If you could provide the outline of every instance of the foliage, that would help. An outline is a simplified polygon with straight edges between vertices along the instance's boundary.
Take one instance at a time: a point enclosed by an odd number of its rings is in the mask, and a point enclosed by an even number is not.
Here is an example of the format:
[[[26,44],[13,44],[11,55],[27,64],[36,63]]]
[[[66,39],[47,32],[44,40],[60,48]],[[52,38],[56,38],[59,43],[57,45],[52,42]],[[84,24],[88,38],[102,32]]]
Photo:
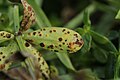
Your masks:
[[[6,35],[5,39],[1,35],[0,37],[0,52],[6,53],[4,54],[0,53],[3,59],[0,63],[0,68],[3,69],[0,73],[0,79],[11,79],[11,80],[15,79],[35,80],[41,77],[48,77],[46,71],[51,72],[50,76],[54,80],[107,80],[111,79],[115,80],[119,80],[120,74],[120,47],[120,28],[118,27],[120,22],[120,8],[119,4],[120,0],[110,0],[106,1],[100,0],[85,0],[81,1],[77,0],[75,4],[72,3],[72,0],[68,0],[67,2],[58,0],[54,1],[56,2],[37,0],[27,0],[32,7],[35,12],[36,16],[36,22],[31,28],[26,31],[24,31],[22,36],[17,36],[17,33],[21,27],[20,23],[24,14],[23,13],[23,8],[19,0],[0,0],[0,34],[2,35]],[[36,46],[43,42],[47,45],[53,44],[57,46],[62,43],[57,42],[57,39],[61,36],[65,35],[61,33],[63,29],[70,31],[70,35],[74,34],[78,34],[80,39],[82,38],[84,42],[84,45],[79,47],[80,48],[72,52],[75,54],[67,54],[66,50],[68,49],[65,44],[62,48],[65,50],[59,51],[58,47],[55,48],[54,52],[50,49],[46,47],[43,50],[42,46]],[[34,35],[34,33],[39,33],[40,32],[46,34],[43,38],[39,38],[37,34]],[[73,36],[67,36],[62,38],[67,40],[72,41]],[[49,34],[49,31],[54,29],[60,33],[55,33]],[[58,9],[62,9],[60,3],[65,4],[62,11]],[[38,59],[43,59],[39,61],[34,60],[33,55]],[[51,26],[65,26],[63,27],[53,27]],[[38,66],[42,66],[40,72]],[[14,75],[16,71],[18,71],[18,75]],[[23,44],[30,45],[27,47]],[[45,76],[41,76],[42,72]],[[6,59],[10,61],[5,62]],[[25,76],[22,75],[23,71]],[[56,4],[59,7],[55,7]],[[44,65],[42,65],[43,63],[44,61]],[[60,15],[61,12],[61,17]],[[57,53],[56,51],[57,48]],[[42,52],[42,57],[41,55]],[[5,60],[4,58],[5,55]]]

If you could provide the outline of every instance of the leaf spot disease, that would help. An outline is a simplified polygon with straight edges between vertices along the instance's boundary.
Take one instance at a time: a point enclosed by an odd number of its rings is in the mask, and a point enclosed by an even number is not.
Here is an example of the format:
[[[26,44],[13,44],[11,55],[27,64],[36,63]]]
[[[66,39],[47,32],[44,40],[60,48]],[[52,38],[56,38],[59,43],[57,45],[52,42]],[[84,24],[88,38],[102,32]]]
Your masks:
[[[40,43],[40,45],[41,47],[45,47],[44,43]]]

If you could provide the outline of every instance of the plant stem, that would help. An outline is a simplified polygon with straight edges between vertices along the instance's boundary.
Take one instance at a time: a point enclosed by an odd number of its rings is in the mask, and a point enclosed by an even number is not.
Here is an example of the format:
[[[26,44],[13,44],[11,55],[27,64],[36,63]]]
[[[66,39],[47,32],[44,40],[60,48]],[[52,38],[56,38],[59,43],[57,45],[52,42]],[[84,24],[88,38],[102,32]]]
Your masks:
[[[65,25],[63,25],[67,28],[73,29],[79,25],[81,23],[82,23],[83,18],[84,10],[83,11],[79,13],[76,17],[71,20]],[[88,10],[89,14],[93,13],[95,8],[96,7],[92,4],[90,5],[86,8]]]

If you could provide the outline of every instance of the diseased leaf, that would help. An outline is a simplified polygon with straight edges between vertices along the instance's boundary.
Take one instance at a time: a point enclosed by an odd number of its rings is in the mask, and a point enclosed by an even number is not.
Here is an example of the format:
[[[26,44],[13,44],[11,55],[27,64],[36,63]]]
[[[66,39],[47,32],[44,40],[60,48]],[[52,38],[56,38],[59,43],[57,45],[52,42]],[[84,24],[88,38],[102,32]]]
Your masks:
[[[85,53],[89,51],[91,47],[92,37],[85,29],[86,29],[88,28],[82,29],[83,28],[79,28],[76,30],[80,35],[81,33],[82,39],[83,37],[84,44],[80,51],[81,53]]]
[[[37,24],[38,24],[40,28],[45,27],[51,27],[51,24],[45,14],[41,8],[39,8],[39,7],[35,2],[35,0],[27,0],[27,1],[33,8],[36,14],[36,18]]]
[[[39,51],[38,51],[33,47],[32,46],[29,42],[27,42],[20,37],[22,36],[20,36],[16,38],[19,46],[23,55],[27,57],[33,57],[34,60],[34,57],[36,61],[37,60],[39,64],[38,63],[41,73],[44,75],[42,76],[46,78],[46,80],[49,80],[51,78],[49,77],[50,73],[49,68],[46,62]]]
[[[35,14],[35,13],[32,7],[28,4],[26,0],[21,0],[22,4],[24,8],[24,14],[21,24],[22,30],[24,31],[30,28],[33,23],[35,23],[35,17],[36,19]]]
[[[9,69],[9,67],[11,64],[11,62],[7,61],[11,56],[12,55],[16,52],[18,51],[18,47],[15,41],[11,41],[8,45],[7,47],[0,47],[0,70],[6,69],[4,70]]]
[[[33,44],[40,45],[42,48],[50,50],[56,52],[65,52],[72,53],[78,51],[83,45],[83,41],[80,35],[76,32],[72,30],[65,28],[51,27],[47,27],[49,28],[46,28],[34,31],[23,35],[23,38],[29,42]]]
[[[0,31],[0,43],[5,41],[10,40],[14,38],[14,35],[8,32],[4,31]]]

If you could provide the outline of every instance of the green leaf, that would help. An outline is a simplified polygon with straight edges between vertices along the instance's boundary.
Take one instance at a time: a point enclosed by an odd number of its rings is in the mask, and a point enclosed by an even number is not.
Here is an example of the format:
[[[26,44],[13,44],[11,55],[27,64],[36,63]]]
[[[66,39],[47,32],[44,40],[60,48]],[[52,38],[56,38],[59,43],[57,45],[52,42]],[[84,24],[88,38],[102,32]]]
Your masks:
[[[120,10],[119,10],[115,18],[116,19],[120,19]]]
[[[94,45],[93,52],[94,57],[100,62],[103,63],[107,62],[108,56],[108,52],[102,49],[98,46]]]
[[[75,69],[72,64],[67,54],[65,53],[56,53],[61,62],[69,69],[75,71]]]
[[[82,36],[84,43],[83,47],[81,48],[80,52],[83,53],[89,52],[89,51],[91,47],[92,38],[90,34],[87,33]]]
[[[113,42],[109,41],[109,39],[104,36],[101,35],[91,30],[89,32],[92,37],[93,41],[102,48],[110,52],[112,52],[117,53],[117,49],[116,48],[112,43]]]
[[[20,28],[19,21],[19,8],[16,4],[14,7],[13,15],[14,25],[15,31],[13,32],[17,33],[18,32]]]
[[[5,27],[4,28],[8,26],[9,22],[9,19],[7,14],[0,13],[0,27],[1,25]],[[1,26],[0,28],[2,28]]]
[[[41,7],[42,7],[43,0],[35,0],[36,4]]]
[[[34,0],[27,0],[28,2],[33,8],[36,14],[37,20],[37,22],[40,28],[44,27],[48,27],[46,26],[51,27],[51,25],[49,21],[41,8],[39,8],[39,7],[35,2]]]

